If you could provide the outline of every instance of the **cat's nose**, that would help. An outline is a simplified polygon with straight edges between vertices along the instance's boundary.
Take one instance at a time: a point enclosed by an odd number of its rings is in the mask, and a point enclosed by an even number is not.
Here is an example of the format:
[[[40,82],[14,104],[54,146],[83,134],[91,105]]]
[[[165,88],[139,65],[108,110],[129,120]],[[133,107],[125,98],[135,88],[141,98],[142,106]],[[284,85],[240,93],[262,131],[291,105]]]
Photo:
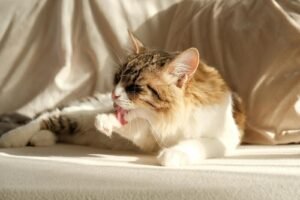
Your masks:
[[[113,90],[111,97],[112,95],[112,99],[115,100],[119,98],[121,96],[116,95],[114,91]]]

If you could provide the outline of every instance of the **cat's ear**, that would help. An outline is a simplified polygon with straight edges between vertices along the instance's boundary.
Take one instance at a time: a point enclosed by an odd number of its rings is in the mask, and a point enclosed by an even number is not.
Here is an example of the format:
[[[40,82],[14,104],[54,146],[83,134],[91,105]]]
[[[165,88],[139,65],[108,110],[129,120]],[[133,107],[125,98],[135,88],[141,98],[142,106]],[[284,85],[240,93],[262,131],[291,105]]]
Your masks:
[[[169,73],[175,78],[176,84],[179,88],[183,88],[181,87],[189,80],[190,80],[197,69],[199,64],[200,59],[198,50],[195,48],[189,48],[181,53],[177,56],[171,62],[168,67],[168,73]]]
[[[134,36],[132,32],[128,30],[128,32],[130,39],[133,51],[135,51],[133,52],[137,54],[139,53],[143,50],[145,49],[145,48],[142,42]]]

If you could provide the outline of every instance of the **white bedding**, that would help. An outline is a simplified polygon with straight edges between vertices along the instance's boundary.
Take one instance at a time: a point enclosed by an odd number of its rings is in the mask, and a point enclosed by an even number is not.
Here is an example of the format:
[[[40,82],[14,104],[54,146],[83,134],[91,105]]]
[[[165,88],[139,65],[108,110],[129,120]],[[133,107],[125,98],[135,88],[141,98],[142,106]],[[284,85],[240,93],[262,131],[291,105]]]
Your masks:
[[[201,199],[205,200],[218,199],[224,200],[229,199],[250,199],[295,200],[300,198],[300,151],[299,145],[281,146],[243,146],[232,156],[227,158],[207,160],[201,165],[178,170],[156,166],[154,156],[137,155],[105,151],[94,148],[61,144],[53,147],[37,148],[30,147],[17,149],[2,149],[0,153],[0,199],[7,200],[60,199],[69,200],[96,199],[120,199],[124,200],[139,199]]]

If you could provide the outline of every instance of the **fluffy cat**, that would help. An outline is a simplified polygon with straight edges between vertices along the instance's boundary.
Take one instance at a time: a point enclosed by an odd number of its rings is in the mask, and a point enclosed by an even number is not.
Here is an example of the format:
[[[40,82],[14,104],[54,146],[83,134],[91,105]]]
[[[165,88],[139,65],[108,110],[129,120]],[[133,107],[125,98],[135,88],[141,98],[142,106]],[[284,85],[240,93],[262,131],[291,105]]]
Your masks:
[[[44,113],[28,124],[8,132],[0,138],[0,146],[7,147],[25,146],[29,143],[38,146],[53,145],[56,141],[113,148],[115,145],[103,143],[103,132],[110,138],[113,133],[129,140],[144,152],[158,152],[157,158],[160,165],[176,167],[201,163],[206,158],[220,157],[226,155],[235,149],[240,142],[244,129],[245,117],[239,97],[231,91],[217,70],[201,62],[197,48],[190,48],[182,52],[173,53],[149,49],[145,47],[139,40],[130,33],[130,37],[135,51],[130,55],[115,76],[114,88],[111,94],[99,95],[88,101],[74,103],[59,110]]]

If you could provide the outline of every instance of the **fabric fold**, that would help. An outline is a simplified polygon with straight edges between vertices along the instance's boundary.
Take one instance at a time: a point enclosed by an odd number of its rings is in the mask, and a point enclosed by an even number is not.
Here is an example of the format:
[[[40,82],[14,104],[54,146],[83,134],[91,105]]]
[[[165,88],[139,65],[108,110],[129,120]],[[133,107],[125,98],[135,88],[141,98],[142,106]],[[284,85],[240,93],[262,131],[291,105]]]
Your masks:
[[[217,68],[233,90],[240,94],[245,104],[248,120],[245,143],[276,144],[299,142],[300,116],[296,106],[300,92],[300,4],[296,1],[274,0],[199,0],[189,1],[179,0],[175,1],[171,0],[162,1],[158,0],[107,1],[95,0],[80,1],[64,0],[59,1],[45,0],[29,0],[25,2],[12,0],[0,2],[0,113],[18,111],[23,114],[31,115],[44,109],[98,92],[107,92],[111,90],[114,73],[124,58],[130,51],[127,30],[129,29],[149,47],[171,51],[179,51],[192,47],[199,48],[201,59],[210,65]]]

